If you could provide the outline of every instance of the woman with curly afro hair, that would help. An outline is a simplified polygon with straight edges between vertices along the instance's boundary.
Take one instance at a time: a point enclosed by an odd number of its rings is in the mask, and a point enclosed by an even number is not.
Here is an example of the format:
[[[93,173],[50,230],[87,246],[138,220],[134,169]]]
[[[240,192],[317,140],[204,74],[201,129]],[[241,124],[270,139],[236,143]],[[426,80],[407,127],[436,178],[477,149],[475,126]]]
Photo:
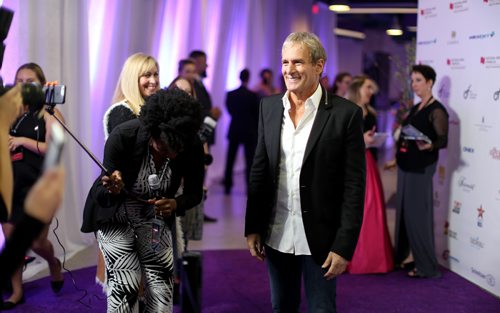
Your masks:
[[[204,169],[204,152],[197,134],[201,124],[201,108],[198,102],[181,90],[161,90],[146,99],[146,103],[141,108],[139,118],[121,124],[112,131],[106,142],[104,156],[104,165],[108,172],[101,175],[95,182],[89,193],[85,206],[82,232],[95,232],[100,247],[104,255],[108,280],[108,291],[107,312],[134,312],[138,305],[138,290],[142,272],[145,278],[146,312],[172,312],[173,268],[174,257],[172,232],[175,224],[175,215],[182,215],[201,201]],[[175,196],[182,179],[184,185],[183,194]],[[159,179],[152,183],[152,176]]]

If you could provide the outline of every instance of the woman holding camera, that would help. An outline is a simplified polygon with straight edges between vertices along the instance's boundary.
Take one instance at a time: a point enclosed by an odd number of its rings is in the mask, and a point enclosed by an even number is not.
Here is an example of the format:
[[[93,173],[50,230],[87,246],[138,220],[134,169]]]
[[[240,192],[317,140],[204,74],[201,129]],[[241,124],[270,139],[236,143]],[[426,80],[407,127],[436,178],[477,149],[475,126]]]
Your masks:
[[[98,242],[104,256],[108,278],[108,312],[123,311],[134,311],[138,305],[138,295],[139,283],[143,273],[145,278],[146,312],[172,312],[173,272],[173,240],[174,216],[192,208],[201,201],[204,166],[204,158],[203,149],[197,133],[201,124],[201,112],[199,104],[187,94],[179,90],[160,90],[147,99],[140,112],[139,118],[121,124],[113,130],[106,142],[104,156],[104,165],[111,175],[104,174],[97,179],[89,193],[85,206],[82,229],[83,232],[96,232]],[[149,178],[153,175],[159,177],[158,189],[153,188]],[[184,185],[183,194],[175,196],[182,180]]]
[[[18,221],[22,219],[24,212],[24,202],[28,192],[41,175],[43,161],[47,148],[47,141],[50,135],[51,124],[58,121],[43,109],[43,103],[24,103],[22,115],[18,117],[11,127],[9,141],[14,179],[14,187],[12,213],[8,221],[2,224],[3,232],[8,239],[15,228]],[[54,248],[47,238],[50,222],[44,228],[41,234],[33,243],[32,248],[34,252],[41,256],[48,262],[51,279],[51,288],[56,293],[62,289],[64,281],[61,262],[54,256]],[[16,73],[15,82],[24,84],[35,83],[42,85],[46,83],[45,76],[40,66],[34,63],[28,63],[20,66]],[[2,310],[10,310],[25,301],[22,286],[22,272],[20,267],[12,277],[12,294],[2,306]],[[55,108],[55,113],[59,119],[63,120],[61,113]]]

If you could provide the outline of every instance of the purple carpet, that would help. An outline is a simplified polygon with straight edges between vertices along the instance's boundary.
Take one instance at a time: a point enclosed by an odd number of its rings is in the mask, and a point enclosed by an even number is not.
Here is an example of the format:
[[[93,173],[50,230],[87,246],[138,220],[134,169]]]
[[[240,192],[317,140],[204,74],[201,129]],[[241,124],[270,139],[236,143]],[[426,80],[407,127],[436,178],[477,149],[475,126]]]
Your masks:
[[[384,275],[342,275],[338,282],[338,312],[343,313],[394,312],[415,313],[419,312],[462,313],[476,312],[485,313],[500,313],[500,300],[482,289],[453,273],[443,269],[443,278],[430,280],[407,278],[404,272],[394,272]],[[203,256],[204,271],[203,294],[203,313],[242,313],[271,312],[268,281],[265,264],[252,259],[247,251],[235,250],[226,250],[222,251],[204,251]],[[48,277],[25,284],[26,303],[17,307],[13,312],[37,313],[42,312],[105,312],[105,299],[100,287],[94,284],[95,268],[87,268],[73,272],[76,287],[72,284],[69,274],[65,273],[66,283],[60,294],[55,296],[50,289]],[[304,302],[301,311],[306,312]],[[181,312],[178,307],[173,312]]]

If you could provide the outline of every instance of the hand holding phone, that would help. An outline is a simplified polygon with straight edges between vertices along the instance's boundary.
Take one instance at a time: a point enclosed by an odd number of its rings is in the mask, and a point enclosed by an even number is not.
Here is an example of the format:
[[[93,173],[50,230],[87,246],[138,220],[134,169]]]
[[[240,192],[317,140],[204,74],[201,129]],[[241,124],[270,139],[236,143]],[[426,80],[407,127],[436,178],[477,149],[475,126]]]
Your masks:
[[[52,168],[59,164],[65,140],[64,131],[60,125],[56,123],[51,123],[51,131],[49,139],[48,146],[44,161],[43,168],[44,171],[48,169]]]

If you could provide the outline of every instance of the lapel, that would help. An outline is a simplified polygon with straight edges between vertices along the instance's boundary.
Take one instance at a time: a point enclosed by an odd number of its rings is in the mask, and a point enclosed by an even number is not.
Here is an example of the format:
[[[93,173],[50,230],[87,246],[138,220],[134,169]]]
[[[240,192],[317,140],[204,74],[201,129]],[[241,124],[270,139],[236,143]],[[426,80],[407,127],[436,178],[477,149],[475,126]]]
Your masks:
[[[312,150],[319,138],[322,132],[324,127],[330,116],[330,110],[332,107],[332,102],[331,104],[332,99],[328,96],[327,92],[322,86],[322,96],[314,122],[307,142],[302,165],[304,164],[310,154]]]
[[[283,119],[284,109],[281,96],[279,97],[275,104],[271,106],[272,110],[271,110],[268,122],[270,127],[269,136],[270,136],[269,141],[270,142],[269,151],[270,164],[274,164],[276,168],[279,166],[280,146],[281,135]]]

